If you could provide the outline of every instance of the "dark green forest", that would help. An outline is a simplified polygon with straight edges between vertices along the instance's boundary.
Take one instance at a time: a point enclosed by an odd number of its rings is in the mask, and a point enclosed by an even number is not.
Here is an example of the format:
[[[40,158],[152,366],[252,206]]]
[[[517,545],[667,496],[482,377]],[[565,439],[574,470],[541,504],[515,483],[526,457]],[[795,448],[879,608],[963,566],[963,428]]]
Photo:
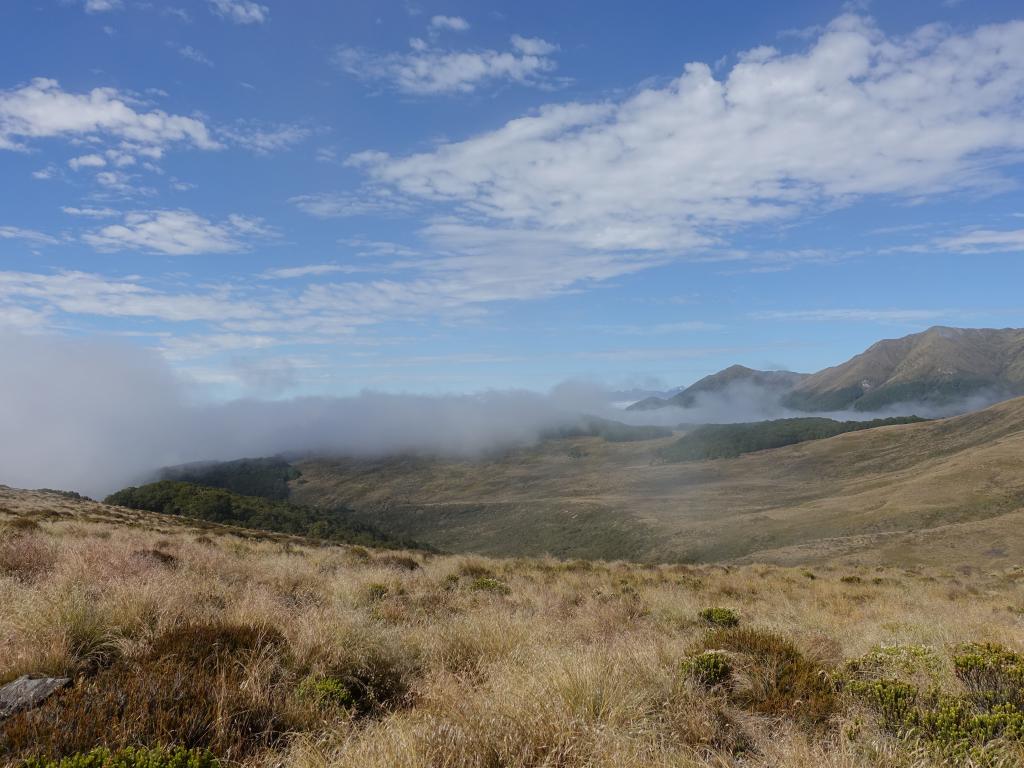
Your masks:
[[[711,424],[698,427],[662,450],[659,455],[668,462],[679,462],[725,458],[733,458],[747,453],[832,437],[844,433],[885,426],[920,422],[925,420],[915,416],[877,419],[866,421],[840,421],[817,417],[793,418],[746,423],[726,424]]]
[[[355,519],[354,514],[346,508],[327,509],[297,505],[278,500],[241,495],[221,488],[214,488],[183,481],[161,480],[147,485],[126,488],[107,497],[105,503],[141,510],[174,515],[216,523],[310,537],[341,543],[396,548],[426,548],[414,542],[394,539],[370,525]]]

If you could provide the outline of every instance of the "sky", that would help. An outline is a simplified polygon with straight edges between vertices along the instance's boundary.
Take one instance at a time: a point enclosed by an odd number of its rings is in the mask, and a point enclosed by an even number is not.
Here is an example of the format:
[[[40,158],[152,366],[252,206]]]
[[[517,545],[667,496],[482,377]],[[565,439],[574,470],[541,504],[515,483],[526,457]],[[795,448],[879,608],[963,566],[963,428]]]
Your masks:
[[[145,350],[214,400],[385,392],[454,393],[516,388],[546,390],[567,379],[587,379],[615,388],[679,386],[732,364],[811,371],[839,363],[876,341],[943,325],[990,327],[1024,326],[1024,196],[1024,13],[1019,2],[915,0],[897,3],[761,2],[512,2],[245,0],[7,0],[0,9],[0,338],[111,343]]]

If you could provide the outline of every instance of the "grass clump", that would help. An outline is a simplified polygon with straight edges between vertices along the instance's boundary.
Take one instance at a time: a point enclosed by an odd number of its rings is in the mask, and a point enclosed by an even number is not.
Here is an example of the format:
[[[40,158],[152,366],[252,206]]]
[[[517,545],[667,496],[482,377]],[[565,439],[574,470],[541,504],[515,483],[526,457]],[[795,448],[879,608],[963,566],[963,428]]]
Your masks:
[[[712,688],[723,684],[729,680],[733,672],[733,668],[727,655],[719,651],[709,650],[686,659],[683,663],[683,672],[701,687]]]
[[[707,635],[703,644],[706,649],[732,653],[737,676],[742,678],[730,693],[730,698],[739,706],[757,714],[789,717],[807,724],[816,725],[822,724],[838,711],[839,704],[834,687],[824,666],[807,657],[789,640],[777,634],[756,628],[729,627],[717,629]]]
[[[190,749],[207,749],[219,757],[236,761],[274,744],[291,727],[286,715],[284,678],[285,641],[278,631],[250,625],[217,622],[206,624],[187,624],[172,628],[158,637],[147,654],[137,659],[123,658],[65,692],[55,695],[39,708],[19,713],[0,725],[0,756],[57,760],[100,747],[118,749],[178,744]]]
[[[739,615],[733,609],[722,607],[709,607],[700,611],[698,615],[701,620],[706,624],[715,627],[729,628],[738,626],[740,621]]]
[[[172,748],[159,747],[149,748],[140,748],[130,747],[120,750],[112,751],[106,748],[96,748],[89,751],[72,755],[56,760],[31,759],[25,762],[23,768],[218,768],[219,763],[208,750],[190,749],[179,746]]]

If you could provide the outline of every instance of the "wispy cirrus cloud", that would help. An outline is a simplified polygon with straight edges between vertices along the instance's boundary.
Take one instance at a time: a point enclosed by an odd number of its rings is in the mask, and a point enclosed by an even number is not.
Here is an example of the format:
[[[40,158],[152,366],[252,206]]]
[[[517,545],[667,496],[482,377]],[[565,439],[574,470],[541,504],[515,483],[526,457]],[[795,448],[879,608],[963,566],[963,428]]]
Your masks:
[[[59,242],[57,239],[47,234],[34,230],[11,226],[0,226],[0,239],[13,240],[21,240],[36,245],[54,245]]]
[[[412,95],[470,94],[485,85],[507,82],[533,86],[550,84],[547,77],[557,66],[552,56],[558,47],[542,39],[513,35],[510,39],[510,50],[501,51],[490,49],[483,50],[457,51],[436,47],[420,38],[410,40],[410,50],[402,53],[378,53],[361,48],[339,47],[331,58],[334,64],[343,71],[362,80],[382,82],[399,91]]]
[[[1024,229],[1006,230],[980,229],[973,229],[954,236],[939,239],[935,243],[939,248],[959,253],[974,254],[1016,252],[1024,252]]]

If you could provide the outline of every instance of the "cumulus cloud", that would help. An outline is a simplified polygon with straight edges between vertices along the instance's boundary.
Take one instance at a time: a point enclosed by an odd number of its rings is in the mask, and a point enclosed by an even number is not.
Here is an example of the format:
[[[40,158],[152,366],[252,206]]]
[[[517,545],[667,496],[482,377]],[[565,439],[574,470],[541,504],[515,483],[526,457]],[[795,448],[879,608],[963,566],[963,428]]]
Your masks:
[[[37,77],[28,84],[12,90],[0,91],[0,149],[24,149],[26,141],[42,138],[61,137],[71,138],[108,137],[137,145],[150,155],[161,152],[164,147],[179,142],[209,150],[221,147],[211,136],[205,124],[197,118],[169,114],[161,110],[139,111],[135,100],[112,88],[97,88],[85,93],[77,94],[64,91],[56,80]]]
[[[123,223],[107,226],[84,235],[83,240],[98,249],[110,251],[136,249],[170,255],[186,255],[210,253],[228,253],[243,250],[249,237],[265,237],[273,233],[261,221],[233,214],[224,221],[217,224],[189,210],[133,211],[124,215]]]
[[[434,29],[442,29],[456,31],[466,31],[470,28],[470,24],[462,17],[455,16],[435,15],[430,19],[430,27]]]
[[[210,6],[214,13],[234,23],[242,25],[261,24],[268,20],[270,10],[268,6],[249,0],[210,0]]]
[[[73,170],[79,170],[83,168],[94,168],[103,167],[107,164],[103,156],[96,154],[88,154],[72,158],[68,162],[69,167]]]
[[[512,50],[452,51],[431,46],[422,39],[414,38],[410,43],[410,52],[378,54],[361,48],[341,47],[334,52],[333,61],[343,71],[363,80],[384,82],[401,92],[418,95],[471,93],[484,85],[502,82],[514,82],[526,85],[544,85],[548,74],[557,67],[550,55],[558,48],[538,38],[529,39],[514,35],[512,39]]]
[[[487,226],[496,237],[540,233],[591,252],[632,251],[686,253],[724,241],[737,227],[780,221],[873,195],[898,195],[911,198],[959,190],[1000,188],[999,166],[1016,163],[1024,143],[1024,22],[990,25],[965,34],[931,25],[904,37],[887,37],[867,18],[847,14],[835,20],[802,50],[787,55],[769,47],[749,51],[720,79],[707,64],[693,63],[665,87],[649,87],[618,101],[553,104],[487,133],[404,157],[365,151],[349,161],[364,168],[374,187],[386,186],[405,196],[447,206],[462,226]],[[540,55],[540,43],[520,40],[518,49]]]

